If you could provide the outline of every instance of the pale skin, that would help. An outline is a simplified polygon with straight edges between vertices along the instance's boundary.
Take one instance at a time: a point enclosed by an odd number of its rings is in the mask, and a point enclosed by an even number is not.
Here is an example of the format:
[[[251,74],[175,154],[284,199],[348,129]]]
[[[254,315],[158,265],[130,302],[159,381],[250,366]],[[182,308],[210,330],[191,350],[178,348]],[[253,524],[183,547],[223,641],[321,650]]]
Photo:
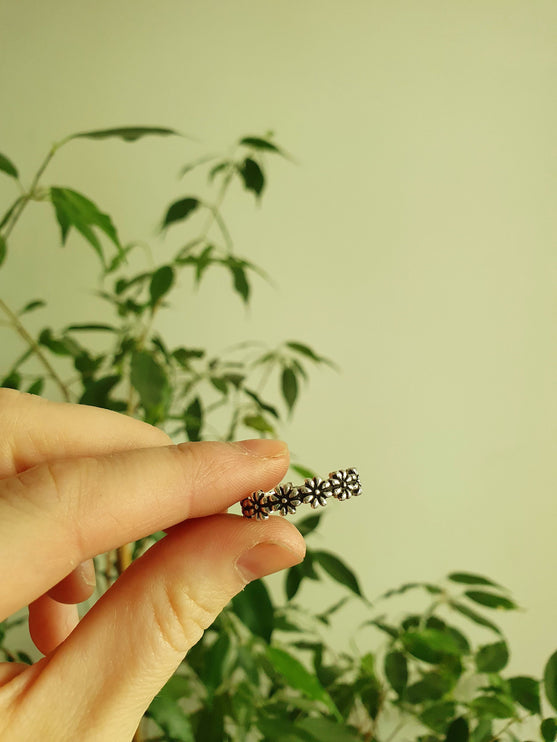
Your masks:
[[[305,552],[304,541],[294,525],[277,516],[263,522],[248,520],[224,511],[255,489],[271,489],[284,477],[289,464],[286,444],[275,441],[253,441],[233,444],[214,442],[173,444],[161,430],[126,416],[91,407],[51,402],[11,390],[0,390],[0,621],[28,605],[30,637],[45,656],[33,665],[0,662],[0,742],[51,740],[58,742],[130,742],[146,708],[219,612],[249,581],[301,562]],[[163,529],[168,535],[134,562],[79,622],[76,606],[95,590],[92,557]]]

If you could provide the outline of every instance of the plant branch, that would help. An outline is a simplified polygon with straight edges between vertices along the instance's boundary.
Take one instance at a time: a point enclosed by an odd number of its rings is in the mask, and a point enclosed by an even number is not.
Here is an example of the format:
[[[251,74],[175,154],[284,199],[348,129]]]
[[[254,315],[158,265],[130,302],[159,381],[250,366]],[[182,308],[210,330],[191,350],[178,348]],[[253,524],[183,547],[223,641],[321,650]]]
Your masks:
[[[12,327],[28,345],[31,350],[40,360],[47,370],[49,375],[59,388],[63,396],[65,401],[70,401],[70,395],[66,386],[48,360],[37,343],[29,334],[16,315],[5,303],[1,298],[0,301],[0,307],[9,319]]]
[[[54,144],[51,148],[35,175],[28,192],[23,195],[22,199],[15,208],[10,221],[6,228],[4,238],[7,239],[13,230],[28,202],[33,198],[39,181],[48,165],[61,144]]]
[[[229,248],[230,253],[232,253],[233,245],[230,235],[219,213],[219,209],[222,204],[232,179],[233,173],[232,167],[224,179],[216,200],[213,205],[207,205],[210,211],[210,215],[201,232],[200,240],[206,239],[213,222],[217,221],[218,224]]]

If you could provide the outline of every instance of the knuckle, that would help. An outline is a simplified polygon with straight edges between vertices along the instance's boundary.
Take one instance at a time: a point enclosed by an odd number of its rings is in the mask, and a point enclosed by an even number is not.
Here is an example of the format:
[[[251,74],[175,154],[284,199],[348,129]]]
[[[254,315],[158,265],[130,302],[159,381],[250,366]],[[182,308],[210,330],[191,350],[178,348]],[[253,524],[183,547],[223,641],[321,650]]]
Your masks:
[[[61,459],[49,460],[18,475],[21,492],[34,509],[58,531],[62,533],[69,554],[73,554],[72,559],[78,560],[85,549],[83,528],[81,527],[80,504],[86,501],[99,474],[99,461],[93,457],[83,457],[71,461],[71,465]]]
[[[160,586],[158,594],[155,595],[153,616],[159,640],[178,654],[184,654],[200,639],[204,631],[214,620],[218,611],[212,606],[208,604],[206,597],[195,593],[191,586],[173,585],[163,580]]]

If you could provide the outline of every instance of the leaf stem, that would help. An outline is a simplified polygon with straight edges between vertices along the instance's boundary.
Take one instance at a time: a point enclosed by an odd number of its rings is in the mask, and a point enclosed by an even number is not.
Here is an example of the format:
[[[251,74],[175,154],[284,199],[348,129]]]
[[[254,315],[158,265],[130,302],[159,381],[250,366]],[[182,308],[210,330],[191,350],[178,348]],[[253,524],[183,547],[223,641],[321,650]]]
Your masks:
[[[70,401],[70,396],[69,391],[48,360],[35,340],[29,334],[16,315],[5,303],[1,298],[0,300],[0,307],[9,319],[12,327],[22,338],[28,345],[31,350],[40,360],[47,370],[49,375],[57,385],[61,392],[65,401]]]
[[[50,150],[34,176],[32,183],[27,193],[24,193],[22,199],[15,208],[10,221],[5,230],[4,238],[7,240],[20,217],[27,204],[33,197],[39,181],[45,170],[58,149],[64,142],[57,144],[53,144]]]

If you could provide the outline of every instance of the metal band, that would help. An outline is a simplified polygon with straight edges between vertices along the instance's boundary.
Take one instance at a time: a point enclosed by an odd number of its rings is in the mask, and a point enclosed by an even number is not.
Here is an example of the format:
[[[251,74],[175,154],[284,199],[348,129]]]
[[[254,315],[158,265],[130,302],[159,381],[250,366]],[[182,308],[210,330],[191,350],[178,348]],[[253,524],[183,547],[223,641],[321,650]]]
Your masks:
[[[328,499],[332,497],[340,501],[344,501],[354,496],[359,496],[362,492],[358,471],[354,468],[340,470],[330,473],[328,479],[324,480],[319,477],[307,478],[303,485],[295,486],[289,483],[279,485],[269,492],[258,490],[241,501],[242,513],[244,517],[252,519],[263,520],[267,519],[271,513],[276,512],[284,516],[295,513],[298,506],[305,502],[315,508],[326,505]]]

